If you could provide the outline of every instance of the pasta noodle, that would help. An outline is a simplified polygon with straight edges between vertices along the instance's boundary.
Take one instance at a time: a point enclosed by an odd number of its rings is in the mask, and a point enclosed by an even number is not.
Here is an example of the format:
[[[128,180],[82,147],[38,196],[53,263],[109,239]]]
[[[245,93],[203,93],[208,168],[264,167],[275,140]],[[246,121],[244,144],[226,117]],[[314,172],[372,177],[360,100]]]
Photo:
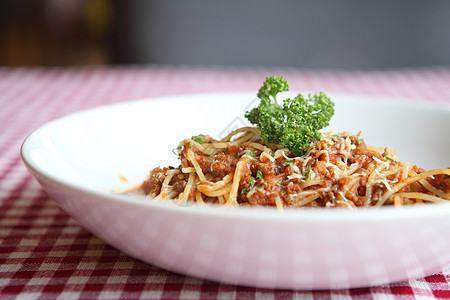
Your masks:
[[[307,153],[300,157],[293,154],[287,149],[278,145],[266,143],[261,140],[259,129],[252,127],[243,127],[234,131],[221,140],[215,140],[208,136],[202,135],[183,140],[177,149],[181,164],[178,168],[168,167],[156,167],[138,189],[153,199],[173,199],[179,203],[195,202],[203,206],[213,203],[230,206],[272,206],[281,210],[287,207],[340,207],[344,208],[377,207],[388,205],[398,206],[422,203],[450,203],[450,168],[444,168],[426,171],[414,165],[400,162],[391,149],[367,146],[359,134],[342,133],[338,134],[322,133],[320,140],[312,141]]]

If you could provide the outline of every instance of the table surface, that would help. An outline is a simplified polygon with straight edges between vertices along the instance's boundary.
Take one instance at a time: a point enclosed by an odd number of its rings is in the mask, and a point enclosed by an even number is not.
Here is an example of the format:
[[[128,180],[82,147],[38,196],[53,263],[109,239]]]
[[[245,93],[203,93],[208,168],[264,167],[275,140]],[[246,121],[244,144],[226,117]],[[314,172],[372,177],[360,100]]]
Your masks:
[[[119,67],[47,68],[0,68],[0,298],[48,299],[53,298],[116,298],[129,299],[140,298],[159,299],[260,298],[269,299],[322,298],[357,299],[372,298],[408,298],[413,295],[419,299],[450,298],[450,267],[439,273],[423,278],[368,288],[311,291],[305,290],[276,290],[227,285],[173,273],[134,259],[108,245],[90,233],[55,204],[26,170],[19,154],[20,147],[27,134],[50,120],[81,110],[107,104],[163,95],[231,91],[256,91],[267,75],[277,74],[287,77],[292,90],[321,91],[332,93],[348,93],[382,95],[403,98],[413,102],[425,102],[443,105],[450,105],[450,67],[361,71],[302,70],[286,68],[189,67],[184,66],[123,66]]]

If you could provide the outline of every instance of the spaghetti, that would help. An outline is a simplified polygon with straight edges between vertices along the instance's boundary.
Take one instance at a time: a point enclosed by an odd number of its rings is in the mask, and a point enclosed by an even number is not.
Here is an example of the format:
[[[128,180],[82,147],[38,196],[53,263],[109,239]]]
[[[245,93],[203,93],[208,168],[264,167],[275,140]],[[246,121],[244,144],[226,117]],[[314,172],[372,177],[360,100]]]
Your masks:
[[[387,205],[397,206],[421,203],[450,203],[450,168],[445,168],[426,171],[408,163],[401,163],[391,149],[367,146],[359,134],[353,135],[348,133],[332,134],[322,134],[320,139],[312,142],[307,153],[302,156],[296,156],[287,149],[279,145],[266,143],[261,140],[259,129],[254,127],[244,127],[234,131],[221,140],[215,140],[208,136],[202,135],[183,140],[177,149],[181,164],[178,168],[168,167],[158,167],[152,170],[139,189],[151,198],[160,199],[173,199],[179,203],[196,202],[200,205],[211,203],[228,205],[274,206],[281,210],[286,207],[341,207],[345,208],[376,207]]]

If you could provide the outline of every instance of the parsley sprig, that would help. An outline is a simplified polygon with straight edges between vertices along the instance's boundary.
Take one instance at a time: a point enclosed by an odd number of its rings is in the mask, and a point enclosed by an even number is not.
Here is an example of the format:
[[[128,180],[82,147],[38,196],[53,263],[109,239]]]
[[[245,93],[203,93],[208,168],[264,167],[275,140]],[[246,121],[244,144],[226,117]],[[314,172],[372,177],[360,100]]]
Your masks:
[[[258,92],[258,97],[261,101],[259,105],[246,113],[246,117],[251,123],[256,125],[261,130],[261,138],[266,141],[284,146],[297,155],[301,155],[305,154],[309,147],[312,140],[318,140],[320,136],[319,130],[329,125],[329,121],[334,113],[334,103],[323,93],[310,95],[306,98],[299,94],[294,99],[289,98],[285,99],[282,106],[277,103],[276,96],[281,92],[290,90],[287,82],[283,77],[275,76],[268,76]]]

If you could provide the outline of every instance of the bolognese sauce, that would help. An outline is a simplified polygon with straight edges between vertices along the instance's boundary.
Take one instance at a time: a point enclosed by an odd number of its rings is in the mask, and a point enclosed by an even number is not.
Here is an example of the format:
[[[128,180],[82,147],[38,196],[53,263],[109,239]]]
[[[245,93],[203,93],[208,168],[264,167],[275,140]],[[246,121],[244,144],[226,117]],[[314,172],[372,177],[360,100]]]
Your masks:
[[[304,156],[296,156],[286,148],[261,141],[259,129],[252,127],[244,127],[233,132],[221,140],[216,140],[206,135],[199,135],[182,141],[177,148],[181,164],[177,167],[158,167],[150,171],[148,178],[140,185],[140,191],[152,198],[161,199],[173,199],[179,203],[196,202],[201,205],[212,203],[226,205],[259,206],[272,206],[281,209],[288,207],[330,208],[335,207],[348,208],[367,207],[387,205],[403,205],[430,202],[441,203],[450,201],[450,168],[426,171],[414,165],[400,162],[391,149],[371,147],[366,144],[359,134],[342,133],[336,134],[322,134],[318,140],[312,140],[309,148]]]

